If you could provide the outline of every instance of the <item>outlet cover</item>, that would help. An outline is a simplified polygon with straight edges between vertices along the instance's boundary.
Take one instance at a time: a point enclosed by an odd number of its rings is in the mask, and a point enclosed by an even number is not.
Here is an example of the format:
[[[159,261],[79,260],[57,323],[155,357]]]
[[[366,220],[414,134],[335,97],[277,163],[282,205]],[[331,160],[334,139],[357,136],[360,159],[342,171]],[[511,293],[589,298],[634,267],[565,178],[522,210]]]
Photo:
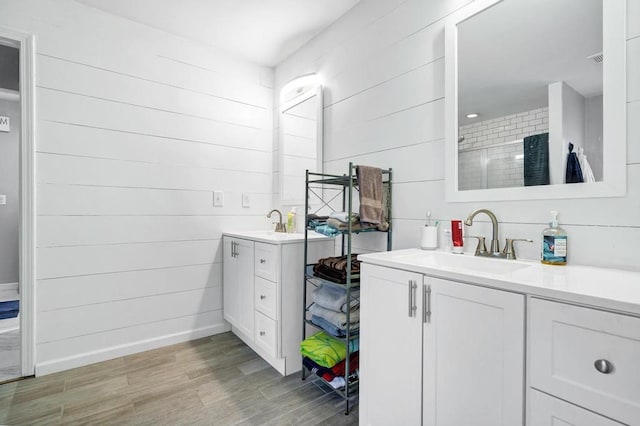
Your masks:
[[[0,195],[0,205],[6,205],[6,195]]]
[[[242,196],[242,207],[245,208],[249,208],[251,203],[250,201],[250,197],[249,193],[243,193]]]
[[[216,207],[220,207],[224,206],[224,192],[222,191],[214,191],[213,194],[213,206]]]

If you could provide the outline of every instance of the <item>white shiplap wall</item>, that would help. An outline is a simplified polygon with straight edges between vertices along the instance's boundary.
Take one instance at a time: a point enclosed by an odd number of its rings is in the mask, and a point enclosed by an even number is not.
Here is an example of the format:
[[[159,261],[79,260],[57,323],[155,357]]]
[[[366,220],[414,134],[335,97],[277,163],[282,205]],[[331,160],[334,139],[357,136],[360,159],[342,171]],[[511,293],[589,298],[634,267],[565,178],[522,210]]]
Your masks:
[[[637,250],[640,239],[640,1],[628,0],[627,23],[628,128],[627,147],[628,192],[625,197],[617,198],[546,201],[515,201],[475,203],[447,203],[445,199],[444,174],[444,20],[452,12],[468,4],[470,0],[370,0],[361,2],[330,28],[318,36],[276,68],[275,94],[293,76],[314,72],[320,73],[325,89],[325,171],[344,173],[348,161],[394,169],[394,248],[418,247],[426,209],[447,226],[450,219],[464,219],[474,208],[485,207],[495,211],[501,223],[501,237],[527,237],[535,239],[535,244],[519,246],[519,255],[524,258],[539,259],[540,232],[546,227],[549,209],[559,209],[561,225],[569,232],[569,261],[573,263],[640,270],[640,255]],[[361,251],[381,248],[380,236],[368,235],[358,244]],[[490,234],[490,223],[475,221],[471,234]]]
[[[246,63],[220,52],[67,0],[0,0],[0,25],[36,35],[37,161],[36,371],[41,374],[180,341],[229,330],[222,317],[222,274],[221,231],[233,228],[265,228],[265,214],[271,206],[273,70]],[[225,207],[212,207],[212,190],[225,190]],[[241,208],[241,193],[250,193],[251,208]]]

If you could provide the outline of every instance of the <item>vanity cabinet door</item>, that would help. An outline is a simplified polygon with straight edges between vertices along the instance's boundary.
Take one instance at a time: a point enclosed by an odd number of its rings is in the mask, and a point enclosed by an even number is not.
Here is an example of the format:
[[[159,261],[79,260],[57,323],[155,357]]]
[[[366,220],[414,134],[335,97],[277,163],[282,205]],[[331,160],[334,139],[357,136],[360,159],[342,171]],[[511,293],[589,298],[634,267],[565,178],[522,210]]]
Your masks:
[[[430,297],[426,299],[431,314],[428,322],[424,323],[423,410],[423,424],[429,426],[485,425],[504,426],[522,425],[524,420],[524,357],[525,299],[523,295],[429,277],[425,277],[425,287],[430,290]]]
[[[254,327],[254,243],[243,239],[224,237],[223,272],[223,296],[224,318],[240,331],[252,340],[254,339],[253,331]]]
[[[360,379],[360,425],[421,425],[421,403],[422,383],[421,379],[422,359],[422,305],[421,292],[423,276],[419,274],[362,263],[361,282]]]

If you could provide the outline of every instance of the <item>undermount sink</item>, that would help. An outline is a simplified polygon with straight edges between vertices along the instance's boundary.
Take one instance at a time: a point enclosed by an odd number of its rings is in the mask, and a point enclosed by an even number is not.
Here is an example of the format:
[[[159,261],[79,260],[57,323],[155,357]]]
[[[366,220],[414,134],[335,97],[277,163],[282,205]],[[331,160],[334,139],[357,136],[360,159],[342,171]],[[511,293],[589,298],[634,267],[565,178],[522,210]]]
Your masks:
[[[433,267],[451,270],[462,270],[497,275],[506,275],[532,266],[532,263],[513,260],[509,260],[494,258],[479,257],[468,254],[454,254],[442,252],[425,252],[411,254],[403,257],[398,260],[407,261],[425,266]]]
[[[225,234],[240,238],[257,239],[265,242],[280,243],[284,243],[304,241],[305,235],[304,233],[290,233],[276,232],[272,230],[248,230],[250,231],[225,232]],[[328,238],[328,237],[312,232],[308,232],[308,239],[315,239]]]

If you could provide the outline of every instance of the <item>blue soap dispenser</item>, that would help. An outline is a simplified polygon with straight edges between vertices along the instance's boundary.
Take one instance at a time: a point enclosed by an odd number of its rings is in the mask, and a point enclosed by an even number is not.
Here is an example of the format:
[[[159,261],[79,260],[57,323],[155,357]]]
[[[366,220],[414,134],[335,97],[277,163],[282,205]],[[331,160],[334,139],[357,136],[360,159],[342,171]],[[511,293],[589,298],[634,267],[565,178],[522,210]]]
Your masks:
[[[543,230],[542,237],[542,252],[541,261],[543,264],[558,265],[566,265],[567,261],[567,234],[563,229],[558,226],[558,211],[550,211],[551,217],[550,227]]]

